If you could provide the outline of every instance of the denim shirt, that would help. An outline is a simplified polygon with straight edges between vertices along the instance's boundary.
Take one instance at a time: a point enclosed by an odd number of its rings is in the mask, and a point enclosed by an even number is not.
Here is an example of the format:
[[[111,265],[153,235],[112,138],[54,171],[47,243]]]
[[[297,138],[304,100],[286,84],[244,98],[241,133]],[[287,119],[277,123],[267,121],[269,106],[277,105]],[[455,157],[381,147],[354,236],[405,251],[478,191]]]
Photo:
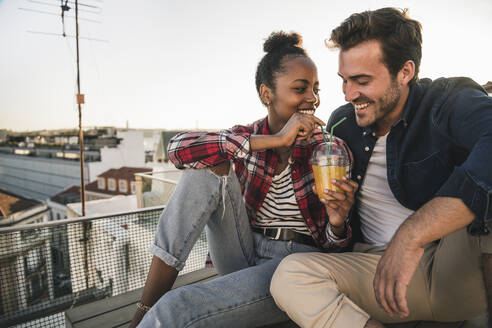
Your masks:
[[[492,100],[480,85],[469,79],[461,78],[441,78],[434,81],[424,79],[411,86],[401,119],[391,127],[387,140],[387,174],[389,186],[395,197],[403,206],[415,211],[434,197],[441,196],[460,198],[475,215],[475,219],[468,227],[468,232],[475,236],[489,234],[487,224],[492,218]],[[343,117],[348,118],[334,129],[334,134],[346,141],[354,156],[354,165],[351,178],[361,185],[364,179],[369,161],[377,139],[372,127],[362,128],[356,124],[354,109],[352,104],[346,104],[333,112],[327,125],[328,130]],[[359,216],[354,206],[349,218],[353,229],[353,241],[362,241]]]

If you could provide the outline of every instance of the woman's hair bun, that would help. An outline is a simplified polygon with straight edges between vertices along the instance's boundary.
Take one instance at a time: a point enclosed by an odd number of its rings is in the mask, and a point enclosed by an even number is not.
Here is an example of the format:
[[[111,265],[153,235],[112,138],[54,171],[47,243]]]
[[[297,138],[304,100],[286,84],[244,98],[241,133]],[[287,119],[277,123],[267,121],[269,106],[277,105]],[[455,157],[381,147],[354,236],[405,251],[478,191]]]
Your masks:
[[[278,31],[280,32],[275,32],[271,33],[267,40],[265,42],[263,47],[264,51],[268,53],[275,52],[283,48],[297,47],[302,49],[302,38],[298,33],[292,32],[288,34],[282,31]]]

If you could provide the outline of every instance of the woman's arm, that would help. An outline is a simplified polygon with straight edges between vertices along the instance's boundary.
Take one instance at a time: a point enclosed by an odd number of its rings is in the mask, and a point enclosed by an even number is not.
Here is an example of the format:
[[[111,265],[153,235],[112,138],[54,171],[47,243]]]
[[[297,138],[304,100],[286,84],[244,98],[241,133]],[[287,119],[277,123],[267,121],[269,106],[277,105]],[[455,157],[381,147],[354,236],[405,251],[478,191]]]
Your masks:
[[[230,130],[223,130],[219,132],[193,132],[181,133],[173,137],[170,141],[168,147],[168,153],[170,161],[178,168],[201,168],[213,166],[235,158],[241,158],[246,156],[251,151],[258,151],[285,146],[290,146],[297,140],[309,139],[318,125],[324,125],[324,122],[312,115],[294,113],[281,130],[271,135],[252,135],[253,131],[250,127],[238,126]]]
[[[314,115],[310,115],[294,113],[280,131],[277,132],[270,135],[250,135],[250,150],[257,151],[280,147],[289,147],[297,140],[308,140],[313,134],[318,126],[323,126],[325,123]]]
[[[222,163],[238,157],[244,157],[249,151],[249,140],[251,132],[245,129],[244,131],[233,132],[232,130],[225,130],[218,132],[212,132],[208,133],[202,132],[193,132],[181,133],[173,137],[170,141],[168,147],[168,153],[170,161],[178,168],[196,168],[196,169],[208,167]]]

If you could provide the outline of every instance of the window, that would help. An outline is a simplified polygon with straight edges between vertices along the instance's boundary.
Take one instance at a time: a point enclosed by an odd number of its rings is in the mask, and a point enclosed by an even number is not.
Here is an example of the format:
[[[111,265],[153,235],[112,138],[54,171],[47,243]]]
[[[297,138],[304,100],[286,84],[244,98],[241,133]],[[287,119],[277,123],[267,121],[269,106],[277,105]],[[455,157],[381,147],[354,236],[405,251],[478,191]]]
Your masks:
[[[119,179],[119,191],[125,193],[127,193],[128,189],[127,185],[127,181],[122,179]]]
[[[98,184],[98,189],[100,189],[104,190],[105,188],[105,179],[101,177],[98,177],[97,182],[98,180],[97,186]]]
[[[130,184],[131,189],[131,193],[134,194],[136,193],[136,183],[135,181],[131,181]]]
[[[108,178],[108,190],[112,191],[116,191],[116,182],[114,178]]]

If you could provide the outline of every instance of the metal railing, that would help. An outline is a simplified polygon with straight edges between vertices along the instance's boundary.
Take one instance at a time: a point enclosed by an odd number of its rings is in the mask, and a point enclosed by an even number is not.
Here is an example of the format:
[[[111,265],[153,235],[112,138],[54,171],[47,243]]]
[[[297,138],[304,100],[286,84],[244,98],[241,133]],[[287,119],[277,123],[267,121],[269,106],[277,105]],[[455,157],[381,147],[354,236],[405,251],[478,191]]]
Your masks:
[[[108,215],[76,218],[4,228],[0,228],[0,327],[65,327],[63,311],[73,307],[143,287],[149,268],[152,256],[148,251],[149,246],[153,241],[158,221],[164,205],[127,212]],[[192,271],[204,267],[208,251],[205,235],[203,233],[191,254],[184,269],[180,274]]]
[[[142,208],[164,204],[167,204],[167,202],[171,196],[182,174],[182,170],[174,168],[170,168],[164,170],[152,172],[140,173],[135,173],[136,183],[137,204],[138,208]]]

